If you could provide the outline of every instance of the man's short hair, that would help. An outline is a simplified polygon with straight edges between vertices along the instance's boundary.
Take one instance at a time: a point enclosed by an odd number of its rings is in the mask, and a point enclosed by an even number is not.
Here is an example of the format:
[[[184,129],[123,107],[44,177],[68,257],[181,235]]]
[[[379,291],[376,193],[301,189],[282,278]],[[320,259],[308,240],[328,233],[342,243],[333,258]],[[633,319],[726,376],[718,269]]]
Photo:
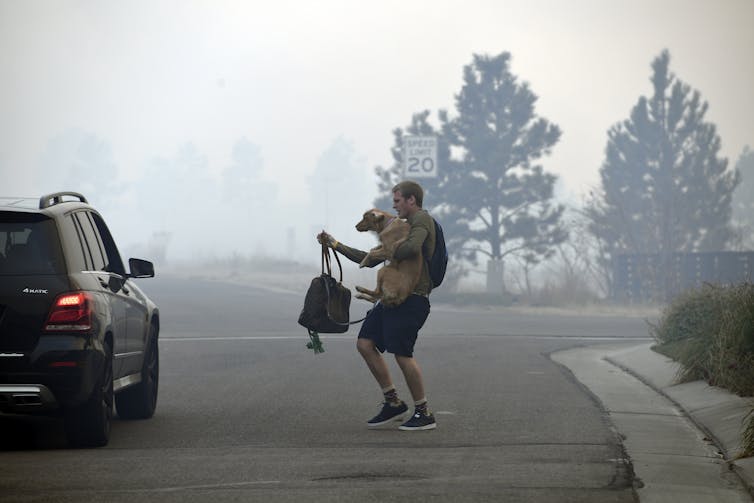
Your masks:
[[[417,183],[412,181],[402,181],[393,187],[392,192],[399,191],[404,198],[407,199],[412,196],[414,196],[417,206],[421,209],[423,202],[423,190],[421,186]]]

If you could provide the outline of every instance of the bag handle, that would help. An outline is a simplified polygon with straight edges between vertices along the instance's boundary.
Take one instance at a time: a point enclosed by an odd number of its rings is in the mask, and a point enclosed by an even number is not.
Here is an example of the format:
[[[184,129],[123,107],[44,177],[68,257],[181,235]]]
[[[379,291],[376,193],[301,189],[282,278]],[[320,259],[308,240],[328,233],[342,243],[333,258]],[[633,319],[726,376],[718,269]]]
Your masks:
[[[330,253],[330,249],[324,242],[322,245],[322,256],[321,261],[322,273],[324,276],[325,272],[328,276],[332,276],[331,262]],[[343,276],[342,266],[338,256],[337,251],[333,250],[332,251],[338,265],[340,276],[339,283],[340,281],[342,284]]]

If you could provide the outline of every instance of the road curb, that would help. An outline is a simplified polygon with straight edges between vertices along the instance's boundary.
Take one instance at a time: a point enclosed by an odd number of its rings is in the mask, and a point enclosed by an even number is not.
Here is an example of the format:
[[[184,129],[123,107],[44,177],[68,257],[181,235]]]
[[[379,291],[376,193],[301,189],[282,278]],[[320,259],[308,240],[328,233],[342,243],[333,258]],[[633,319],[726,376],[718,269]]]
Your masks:
[[[731,436],[731,425],[737,423],[742,426],[746,416],[751,409],[754,400],[740,397],[724,389],[712,386],[703,381],[697,381],[690,383],[678,383],[676,379],[678,364],[671,359],[652,350],[653,343],[646,343],[609,355],[604,356],[604,360],[632,376],[678,407],[690,421],[706,435],[719,451],[723,460],[732,472],[737,475],[754,501],[754,458],[736,458],[741,448],[741,434]],[[665,375],[658,377],[657,370],[653,371],[651,365],[644,364],[644,369],[637,368],[641,361],[654,360],[654,364],[663,367],[662,371]],[[681,398],[678,393],[673,393],[679,386],[696,387],[693,392],[684,394],[688,399]],[[716,397],[714,405],[704,407],[699,404],[709,400],[708,396],[714,394]],[[662,382],[671,370],[674,378],[663,386]],[[694,396],[699,397],[699,401],[693,400]],[[699,412],[704,410],[704,418]]]
[[[728,396],[716,394],[710,402],[706,388],[694,384],[674,385],[677,364],[650,350],[651,343],[628,345],[600,344],[562,350],[551,354],[551,359],[569,369],[579,382],[598,398],[621,438],[635,471],[637,496],[643,501],[734,502],[752,501],[749,462],[735,464],[725,461],[721,447],[725,446],[726,435],[721,435],[717,426],[708,422],[709,417],[730,421],[730,414],[715,416],[716,407],[708,407],[709,403],[729,403]],[[695,398],[702,398],[697,401],[687,402]],[[682,388],[676,393],[674,387]]]

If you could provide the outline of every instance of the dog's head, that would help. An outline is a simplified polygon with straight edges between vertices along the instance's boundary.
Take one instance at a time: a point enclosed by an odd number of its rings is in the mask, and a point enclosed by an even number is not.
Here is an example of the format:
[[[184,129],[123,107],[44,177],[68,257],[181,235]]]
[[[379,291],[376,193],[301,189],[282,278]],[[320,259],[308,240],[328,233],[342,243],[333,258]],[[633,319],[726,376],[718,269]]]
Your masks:
[[[372,209],[365,212],[362,219],[356,225],[356,229],[361,232],[370,231],[380,232],[386,226],[388,221],[394,216],[379,209]]]

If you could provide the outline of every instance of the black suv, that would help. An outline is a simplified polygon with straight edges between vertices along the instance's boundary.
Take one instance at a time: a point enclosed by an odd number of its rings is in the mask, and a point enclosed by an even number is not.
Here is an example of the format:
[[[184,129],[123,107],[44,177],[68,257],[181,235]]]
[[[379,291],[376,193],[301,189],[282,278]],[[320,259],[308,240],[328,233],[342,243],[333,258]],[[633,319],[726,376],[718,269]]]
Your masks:
[[[159,362],[158,350],[159,310],[131,279],[154,277],[153,263],[129,258],[130,273],[126,271],[114,241],[101,215],[88,204],[84,196],[74,192],[59,192],[36,199],[0,198],[0,414],[50,414],[63,416],[69,443],[75,446],[102,446],[108,443],[114,403],[121,418],[149,418],[154,414],[158,392]]]

